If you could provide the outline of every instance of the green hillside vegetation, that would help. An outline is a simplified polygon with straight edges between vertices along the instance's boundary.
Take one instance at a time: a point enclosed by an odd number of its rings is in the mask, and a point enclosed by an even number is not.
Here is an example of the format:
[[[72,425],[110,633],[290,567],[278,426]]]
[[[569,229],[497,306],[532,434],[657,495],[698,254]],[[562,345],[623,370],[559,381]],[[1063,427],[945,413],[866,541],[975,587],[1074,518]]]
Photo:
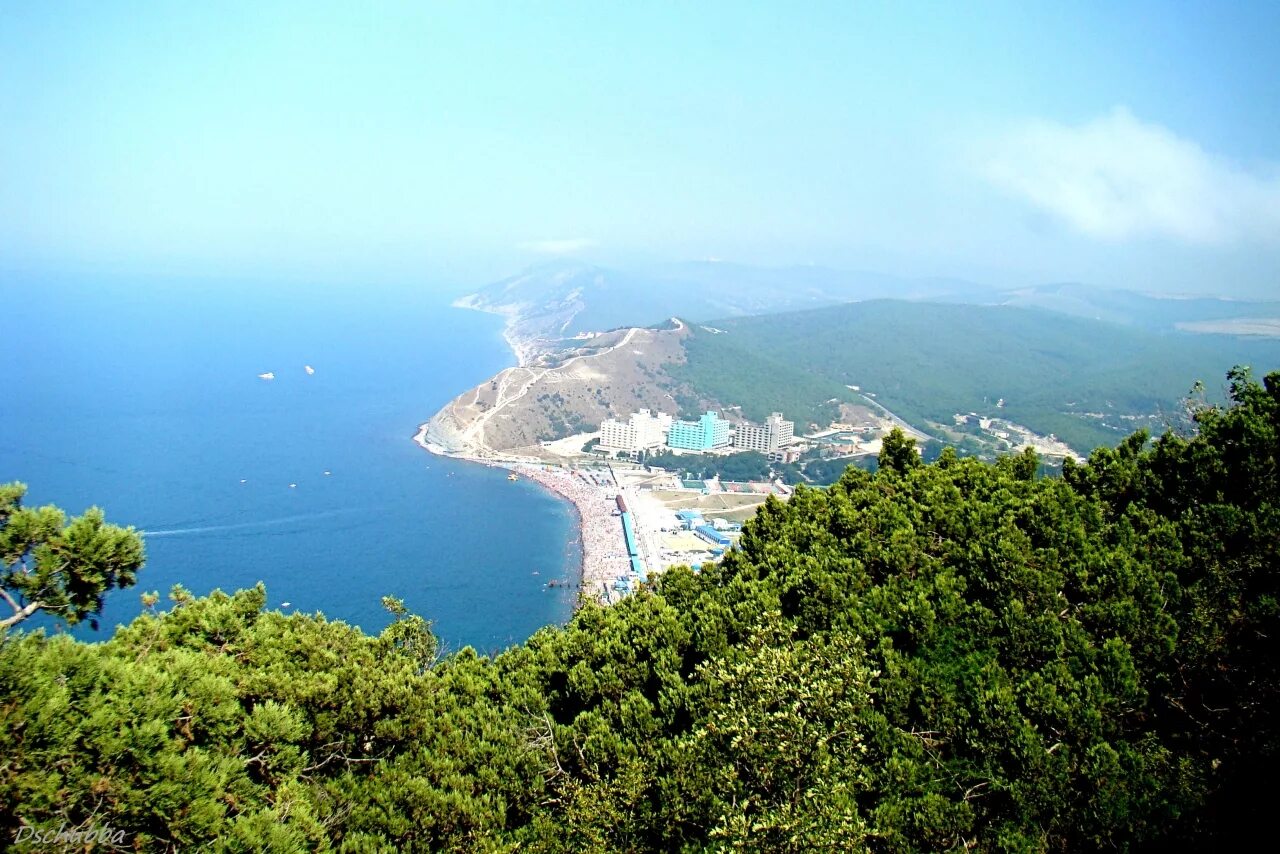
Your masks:
[[[708,456],[692,454],[677,455],[669,452],[650,456],[644,459],[646,466],[657,467],[695,479],[709,479],[718,477],[726,481],[751,481],[766,480],[770,478],[772,467],[763,453],[756,451],[745,451],[726,456]]]
[[[857,398],[838,380],[812,370],[802,361],[793,360],[785,349],[757,348],[743,336],[716,334],[699,329],[686,340],[686,362],[669,366],[666,371],[675,379],[691,387],[701,394],[728,406],[740,407],[742,416],[751,421],[762,422],[772,412],[782,412],[795,421],[798,431],[810,425],[825,426],[838,416],[838,405],[830,401],[854,402]]]
[[[945,452],[926,465],[900,432],[887,438],[876,474],[850,468],[829,490],[800,488],[788,504],[769,499],[720,566],[670,570],[652,587],[610,608],[593,607],[490,660],[468,649],[440,659],[426,624],[389,599],[396,621],[378,637],[314,616],[265,611],[262,588],[195,599],[176,589],[169,611],[145,614],[101,644],[19,631],[0,639],[0,832],[13,841],[22,827],[107,825],[128,835],[128,848],[159,851],[914,851],[1232,850],[1271,831],[1270,785],[1280,743],[1280,467],[1280,373],[1259,384],[1237,372],[1230,407],[1202,407],[1195,438],[1134,436],[1053,478],[1038,478],[1031,453],[987,463]],[[40,554],[92,584],[93,549],[59,562],[57,549]],[[19,492],[11,490],[2,527],[17,514]]]
[[[660,468],[688,479],[706,480],[718,477],[723,481],[765,481],[781,478],[787,484],[829,485],[837,481],[850,464],[874,471],[877,459],[869,456],[857,458],[825,458],[815,452],[810,452],[794,463],[770,463],[765,454],[757,451],[743,451],[726,456],[678,455],[669,452],[646,457],[643,461],[646,466]],[[925,450],[926,459],[936,444],[931,442]]]
[[[1045,434],[1053,433],[1079,451],[1117,443],[1135,427],[1119,415],[1152,416],[1157,430],[1183,421],[1182,401],[1197,378],[1212,384],[1234,364],[1251,364],[1263,371],[1280,366],[1280,342],[1185,334],[1162,334],[1058,314],[1010,307],[873,301],[810,311],[718,321],[713,326],[729,334],[711,334],[696,327],[686,346],[687,363],[679,368],[679,378],[709,397],[741,406],[746,417],[756,420],[777,409],[802,420],[826,413],[821,402],[847,394],[846,384],[875,393],[877,401],[922,430],[931,422],[950,426],[953,414],[973,411],[1003,417]],[[1103,413],[1104,419],[1086,417],[1084,413]]]

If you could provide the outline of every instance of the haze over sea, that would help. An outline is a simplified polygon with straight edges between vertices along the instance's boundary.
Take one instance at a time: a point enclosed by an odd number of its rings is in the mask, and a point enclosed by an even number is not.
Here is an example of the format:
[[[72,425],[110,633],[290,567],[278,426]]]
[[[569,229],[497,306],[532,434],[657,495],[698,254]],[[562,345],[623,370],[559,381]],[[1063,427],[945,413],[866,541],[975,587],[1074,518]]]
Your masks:
[[[505,471],[428,455],[410,440],[417,426],[450,398],[514,362],[496,317],[450,308],[440,292],[256,286],[252,283],[35,277],[5,274],[0,290],[7,311],[0,343],[0,480],[28,482],[28,506],[54,502],[73,515],[100,504],[110,521],[146,530],[147,563],[135,587],[108,595],[99,637],[139,614],[141,592],[160,591],[165,608],[170,587],[180,583],[197,595],[266,583],[269,606],[316,612],[377,632],[390,620],[379,601],[387,594],[402,597],[410,610],[432,620],[437,634],[450,649],[470,644],[486,652],[522,641],[539,628],[568,618],[576,590],[545,587],[551,578],[577,578],[576,530],[569,507],[532,484],[508,482]]]

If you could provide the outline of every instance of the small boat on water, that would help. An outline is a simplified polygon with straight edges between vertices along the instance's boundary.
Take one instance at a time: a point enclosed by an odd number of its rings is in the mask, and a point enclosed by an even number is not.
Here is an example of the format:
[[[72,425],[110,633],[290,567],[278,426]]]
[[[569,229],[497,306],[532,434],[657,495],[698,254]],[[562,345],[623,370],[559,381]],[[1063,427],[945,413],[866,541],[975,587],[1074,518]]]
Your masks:
[[[519,477],[513,472],[508,475],[507,479],[510,481],[518,481]]]
[[[269,381],[275,379],[275,374],[269,371],[264,373],[258,374],[258,378]]]

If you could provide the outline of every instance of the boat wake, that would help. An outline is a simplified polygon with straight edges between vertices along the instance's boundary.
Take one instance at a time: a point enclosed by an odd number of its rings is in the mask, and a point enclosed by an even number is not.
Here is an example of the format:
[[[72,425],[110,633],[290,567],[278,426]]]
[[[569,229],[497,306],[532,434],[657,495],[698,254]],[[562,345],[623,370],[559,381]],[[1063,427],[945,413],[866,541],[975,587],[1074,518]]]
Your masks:
[[[292,523],[359,512],[354,508],[338,509],[305,514],[299,514],[267,520],[221,525],[213,525],[155,530],[145,530],[138,532],[147,537],[190,536],[211,533],[219,533],[231,531],[262,529]]]

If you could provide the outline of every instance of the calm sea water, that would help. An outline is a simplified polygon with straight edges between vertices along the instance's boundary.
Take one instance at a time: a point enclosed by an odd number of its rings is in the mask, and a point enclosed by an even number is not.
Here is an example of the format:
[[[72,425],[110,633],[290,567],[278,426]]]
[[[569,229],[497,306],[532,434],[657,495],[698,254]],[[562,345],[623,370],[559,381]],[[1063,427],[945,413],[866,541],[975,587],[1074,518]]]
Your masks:
[[[512,363],[495,317],[450,308],[438,292],[287,287],[218,282],[74,281],[7,275],[0,287],[4,316],[0,337],[0,481],[21,480],[29,484],[28,504],[52,502],[75,514],[98,503],[111,521],[145,530],[148,560],[136,587],[109,595],[99,636],[139,614],[141,591],[167,592],[177,582],[198,594],[266,583],[270,606],[317,612],[377,631],[389,621],[379,598],[391,593],[431,621],[450,649],[470,644],[488,652],[523,640],[539,628],[568,618],[574,593],[545,586],[550,579],[573,577],[579,560],[568,506],[528,482],[509,483],[503,471],[431,456],[410,441],[418,425],[456,394]],[[274,382],[256,375],[274,371]]]

